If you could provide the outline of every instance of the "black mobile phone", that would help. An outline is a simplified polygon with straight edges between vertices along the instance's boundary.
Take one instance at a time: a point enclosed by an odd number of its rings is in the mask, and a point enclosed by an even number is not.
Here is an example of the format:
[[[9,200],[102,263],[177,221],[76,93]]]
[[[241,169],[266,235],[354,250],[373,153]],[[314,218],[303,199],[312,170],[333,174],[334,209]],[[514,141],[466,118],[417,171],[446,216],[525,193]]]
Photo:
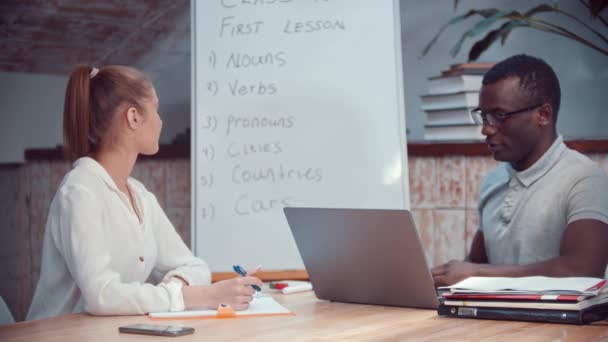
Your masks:
[[[171,326],[165,325],[141,324],[136,324],[132,325],[123,326],[119,327],[119,332],[124,333],[143,334],[147,335],[168,336],[180,336],[194,333],[194,328],[188,327]]]

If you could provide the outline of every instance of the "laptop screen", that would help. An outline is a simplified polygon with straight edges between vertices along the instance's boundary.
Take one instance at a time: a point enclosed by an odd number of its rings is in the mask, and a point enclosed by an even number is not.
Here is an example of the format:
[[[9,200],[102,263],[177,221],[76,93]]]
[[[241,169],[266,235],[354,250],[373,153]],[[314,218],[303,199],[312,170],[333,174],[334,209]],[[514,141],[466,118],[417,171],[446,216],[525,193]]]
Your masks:
[[[314,289],[318,298],[342,302],[436,309],[438,305],[437,295],[421,243],[410,212],[406,210],[381,209],[308,208],[298,207],[284,208],[284,212]]]

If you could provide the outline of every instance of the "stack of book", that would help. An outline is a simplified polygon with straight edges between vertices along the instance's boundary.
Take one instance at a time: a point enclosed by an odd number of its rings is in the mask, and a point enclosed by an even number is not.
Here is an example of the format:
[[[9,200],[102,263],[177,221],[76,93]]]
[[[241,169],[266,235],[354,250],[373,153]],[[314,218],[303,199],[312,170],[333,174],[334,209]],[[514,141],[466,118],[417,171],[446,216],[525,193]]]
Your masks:
[[[478,140],[484,138],[481,132],[481,127],[475,124],[470,115],[470,111],[478,106],[478,98],[483,76],[493,65],[492,63],[466,63],[452,65],[449,70],[442,71],[441,75],[429,78],[427,94],[421,95],[422,109],[426,113],[427,117],[424,136],[426,140]]]
[[[598,278],[561,278],[539,277],[505,278],[499,277],[471,277],[452,286],[439,288],[440,302],[438,309],[438,314],[452,317],[547,322],[577,324],[585,324],[608,319],[608,287],[607,280]]]

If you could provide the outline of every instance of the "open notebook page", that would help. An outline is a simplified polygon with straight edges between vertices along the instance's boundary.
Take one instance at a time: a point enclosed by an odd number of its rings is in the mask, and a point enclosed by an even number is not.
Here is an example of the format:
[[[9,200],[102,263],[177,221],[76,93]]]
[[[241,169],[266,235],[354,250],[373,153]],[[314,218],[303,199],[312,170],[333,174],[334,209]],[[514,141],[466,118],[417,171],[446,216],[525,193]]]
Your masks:
[[[291,312],[280,304],[275,301],[270,295],[262,295],[260,296],[255,296],[253,301],[250,303],[250,307],[246,310],[235,312],[237,316],[260,315],[291,314]],[[176,312],[165,312],[149,313],[149,316],[153,318],[177,318],[194,317],[217,316],[217,310],[203,309],[205,310],[191,310]]]

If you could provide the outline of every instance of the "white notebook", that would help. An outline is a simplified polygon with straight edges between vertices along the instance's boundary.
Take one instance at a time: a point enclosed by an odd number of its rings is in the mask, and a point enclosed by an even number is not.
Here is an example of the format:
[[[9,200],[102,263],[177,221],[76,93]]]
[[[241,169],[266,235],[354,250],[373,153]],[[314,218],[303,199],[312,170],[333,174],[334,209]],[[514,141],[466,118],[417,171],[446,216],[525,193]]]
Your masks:
[[[533,277],[470,277],[454,285],[440,288],[440,290],[450,290],[451,292],[466,293],[554,293],[565,294],[567,293],[596,295],[607,286],[607,281],[600,278],[578,277],[552,278],[554,277],[531,276]]]
[[[240,311],[235,311],[234,314],[236,317],[243,316],[253,316],[276,315],[288,315],[293,313],[278,303],[269,295],[259,295],[253,298],[255,299],[250,303],[250,307],[246,310]],[[218,310],[203,309],[201,310],[191,310],[176,312],[163,312],[149,313],[150,318],[183,318],[206,317],[219,317]]]

